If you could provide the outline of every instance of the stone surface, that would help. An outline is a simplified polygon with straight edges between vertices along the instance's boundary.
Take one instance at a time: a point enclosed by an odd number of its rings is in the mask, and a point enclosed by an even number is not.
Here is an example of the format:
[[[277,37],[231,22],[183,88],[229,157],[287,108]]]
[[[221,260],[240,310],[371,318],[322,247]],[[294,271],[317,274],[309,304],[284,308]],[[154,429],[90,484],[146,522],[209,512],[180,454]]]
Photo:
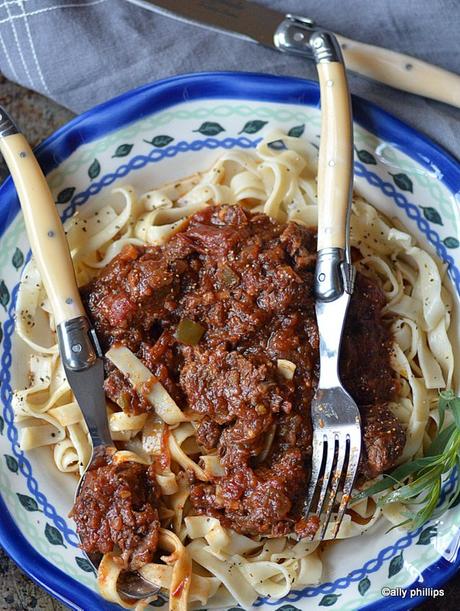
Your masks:
[[[0,105],[4,106],[20,129],[24,133],[32,148],[67,122],[74,116],[72,112],[58,105],[47,98],[20,86],[7,80],[0,73]],[[8,173],[8,172],[2,159],[0,165],[0,183]]]
[[[73,117],[73,113],[63,108],[46,98],[8,81],[0,73],[0,105],[5,106],[26,136],[32,147],[36,145]],[[0,548],[0,611],[63,611],[68,608],[55,600],[42,589],[31,581]],[[444,587],[446,594],[443,598],[429,599],[417,608],[418,611],[430,611],[434,609],[442,611],[457,611],[460,597],[460,578],[458,574],[451,582]],[[0,161],[0,183],[7,174],[5,166]],[[391,608],[391,599],[388,599],[388,608]]]
[[[0,549],[0,611],[64,611],[68,608],[54,599],[23,574],[4,552]]]

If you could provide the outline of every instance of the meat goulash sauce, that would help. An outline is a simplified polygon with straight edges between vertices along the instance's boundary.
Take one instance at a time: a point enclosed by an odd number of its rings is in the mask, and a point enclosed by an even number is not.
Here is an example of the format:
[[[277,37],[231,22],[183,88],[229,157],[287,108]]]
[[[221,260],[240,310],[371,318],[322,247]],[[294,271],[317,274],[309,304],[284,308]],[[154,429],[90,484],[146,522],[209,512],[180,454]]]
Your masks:
[[[191,479],[191,513],[217,517],[223,525],[247,535],[281,536],[293,531],[302,536],[315,534],[318,520],[300,520],[300,511],[309,477],[312,448],[310,404],[318,379],[318,334],[314,311],[313,284],[316,244],[315,232],[293,223],[281,224],[262,214],[251,214],[236,206],[210,206],[192,216],[186,228],[169,239],[165,246],[126,247],[82,293],[104,350],[121,343],[133,351],[190,417],[197,428],[197,440],[205,453],[217,448],[225,474],[205,483]],[[380,317],[385,297],[372,281],[359,274],[345,329],[340,367],[344,385],[359,404],[363,422],[364,447],[359,476],[367,480],[391,468],[403,450],[405,438],[402,427],[386,406],[398,390],[390,363],[391,338]],[[158,493],[155,482],[155,464],[149,467],[134,463],[112,464],[109,458],[89,474],[73,511],[84,551],[105,553],[118,545],[125,566],[135,569],[152,560],[158,542]],[[106,396],[130,415],[153,409],[112,364],[106,362]],[[295,364],[294,376],[277,366],[280,359]],[[160,462],[169,461],[166,438]]]

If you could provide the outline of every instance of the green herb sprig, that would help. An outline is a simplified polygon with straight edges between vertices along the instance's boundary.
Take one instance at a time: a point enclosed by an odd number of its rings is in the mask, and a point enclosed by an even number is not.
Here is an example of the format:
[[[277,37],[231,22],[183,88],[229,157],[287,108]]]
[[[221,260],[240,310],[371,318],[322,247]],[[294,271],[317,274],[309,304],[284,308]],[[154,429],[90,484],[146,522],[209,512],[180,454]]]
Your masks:
[[[440,392],[439,405],[440,422],[439,427],[440,433],[435,437],[423,458],[416,459],[398,467],[389,474],[385,474],[378,482],[355,495],[352,500],[358,501],[391,488],[392,490],[378,499],[377,503],[380,507],[393,502],[399,502],[407,506],[408,510],[402,514],[408,518],[396,526],[408,525],[415,530],[433,517],[440,498],[443,480],[451,475],[456,466],[458,471],[454,489],[450,494],[444,511],[460,502],[460,397],[456,397],[452,390]],[[451,412],[454,420],[449,426],[442,430],[447,410]]]

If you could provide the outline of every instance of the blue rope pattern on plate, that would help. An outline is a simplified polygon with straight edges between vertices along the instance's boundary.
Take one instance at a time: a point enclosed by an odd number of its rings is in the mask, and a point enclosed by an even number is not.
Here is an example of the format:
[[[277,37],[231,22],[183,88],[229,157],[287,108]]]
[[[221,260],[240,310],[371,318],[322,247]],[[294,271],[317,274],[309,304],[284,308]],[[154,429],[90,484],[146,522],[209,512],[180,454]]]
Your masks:
[[[393,184],[384,181],[377,175],[370,171],[361,162],[355,162],[354,167],[356,176],[365,178],[370,185],[379,188],[386,196],[391,198],[399,208],[403,209],[411,220],[415,221],[419,229],[435,248],[437,253],[442,260],[448,264],[449,273],[456,287],[457,292],[460,294],[460,271],[456,266],[453,258],[447,251],[438,233],[431,228],[427,220],[422,217],[419,207],[409,202],[405,196],[397,190]]]
[[[50,519],[61,532],[68,543],[75,547],[79,544],[76,533],[68,527],[66,521],[58,515],[54,507],[40,490],[37,480],[33,477],[31,465],[18,443],[18,432],[14,425],[14,416],[11,404],[11,381],[10,368],[12,363],[11,340],[14,330],[14,312],[19,283],[13,289],[7,319],[4,324],[4,334],[0,376],[0,396],[4,406],[4,415],[8,438],[22,474],[26,479],[28,489],[42,507],[45,516]],[[62,217],[64,221],[75,212],[76,207],[83,204],[92,196],[100,192],[102,188],[111,185],[117,179],[125,177],[133,170],[141,169],[150,163],[155,163],[165,158],[175,157],[178,153],[208,149],[230,149],[238,146],[244,149],[255,148],[261,139],[253,140],[242,137],[219,140],[214,138],[193,141],[189,143],[183,141],[160,150],[154,148],[148,156],[139,155],[132,158],[129,163],[119,166],[114,172],[105,175],[86,190],[74,196],[70,204],[64,211]],[[263,604],[278,605],[284,601],[295,602],[304,597],[308,598],[345,589],[352,583],[359,581],[366,575],[378,571],[384,562],[390,559],[397,553],[409,547],[423,529],[419,528],[415,532],[408,533],[389,546],[380,551],[377,557],[367,561],[362,567],[351,572],[346,576],[314,588],[308,587],[301,590],[292,592],[282,600],[259,599],[254,606],[259,606]],[[415,221],[419,229],[436,249],[437,254],[449,265],[449,272],[460,294],[460,270],[455,266],[453,258],[449,255],[439,236],[422,216],[418,207],[408,201],[404,195],[397,191],[393,184],[386,182],[369,170],[361,163],[355,161],[355,175],[364,178],[370,185],[377,187],[399,207],[404,210],[409,218]],[[443,489],[443,499],[451,491],[455,481],[452,477]]]
[[[69,527],[64,519],[58,515],[54,506],[48,501],[46,497],[39,489],[39,485],[32,473],[32,467],[18,443],[18,431],[14,424],[14,415],[11,403],[11,397],[12,393],[10,369],[12,363],[11,340],[14,330],[14,318],[15,304],[19,287],[18,283],[12,291],[11,302],[8,311],[8,318],[4,324],[4,336],[3,343],[4,349],[1,360],[0,383],[0,395],[4,408],[3,413],[5,422],[7,426],[7,435],[11,445],[13,454],[17,458],[19,470],[25,478],[28,489],[42,507],[44,515],[51,520],[62,533],[66,541],[71,545],[77,547],[79,542],[76,533]]]
[[[152,149],[148,156],[138,155],[132,158],[129,162],[118,167],[115,172],[104,175],[99,181],[92,183],[88,189],[74,196],[71,201],[71,205],[65,209],[61,219],[64,221],[74,214],[76,207],[84,204],[90,197],[95,195],[100,192],[102,188],[113,184],[117,179],[125,177],[133,170],[141,169],[150,163],[155,163],[160,161],[165,158],[174,158],[177,154],[191,151],[195,152],[205,149],[213,150],[218,148],[231,149],[237,146],[244,149],[255,148],[263,138],[252,140],[245,137],[235,138],[228,137],[222,140],[212,138],[208,138],[204,140],[197,140],[190,143],[183,141],[163,149]]]

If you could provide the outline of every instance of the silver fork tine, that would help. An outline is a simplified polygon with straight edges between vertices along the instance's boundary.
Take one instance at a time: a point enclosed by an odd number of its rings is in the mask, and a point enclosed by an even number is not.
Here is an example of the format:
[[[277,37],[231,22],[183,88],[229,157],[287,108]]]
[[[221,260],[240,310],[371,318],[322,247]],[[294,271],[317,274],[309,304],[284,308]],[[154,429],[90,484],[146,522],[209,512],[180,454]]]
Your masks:
[[[320,517],[323,510],[323,508],[333,471],[333,464],[335,455],[336,435],[333,431],[322,432],[327,439],[327,452],[326,461],[323,478],[320,495],[318,501],[316,514]]]
[[[331,517],[340,483],[343,479],[343,469],[347,453],[348,437],[344,440],[343,435],[338,435],[338,447],[337,460],[329,491],[328,498],[324,511],[326,515],[324,521],[320,536],[321,541],[324,537]]]
[[[343,491],[341,500],[337,515],[336,521],[332,533],[332,538],[336,537],[340,527],[352,490],[356,476],[360,457],[361,445],[361,435],[359,431],[352,431],[350,435],[350,446],[348,466],[343,486]]]
[[[312,470],[306,500],[304,507],[304,515],[307,516],[310,511],[311,506],[317,486],[324,461],[324,453],[325,437],[320,431],[315,430],[313,434],[312,463]]]

